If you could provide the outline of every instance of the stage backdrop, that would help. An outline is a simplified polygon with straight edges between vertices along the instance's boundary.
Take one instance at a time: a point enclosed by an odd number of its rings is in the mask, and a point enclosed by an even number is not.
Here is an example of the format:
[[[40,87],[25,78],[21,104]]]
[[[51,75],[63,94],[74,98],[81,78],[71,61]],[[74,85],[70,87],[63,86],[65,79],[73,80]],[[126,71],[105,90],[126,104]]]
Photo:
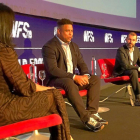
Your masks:
[[[56,20],[48,18],[35,16],[31,16],[17,13],[16,15],[16,19],[13,30],[13,34],[14,42],[16,45],[16,51],[19,57],[19,62],[22,66],[22,64],[26,64],[31,62],[31,59],[34,59],[36,63],[43,63],[43,61],[41,51],[43,45],[55,35],[56,31]],[[107,29],[91,25],[74,23],[74,35],[72,41],[78,44],[84,59],[88,66],[90,73],[91,71],[91,60],[94,55],[96,59],[97,60],[101,58],[115,58],[117,48],[122,46],[125,42],[126,37],[128,33],[128,31],[117,30],[113,29]],[[140,47],[140,33],[136,33],[138,34],[137,46]],[[98,65],[97,66],[97,74],[101,75],[100,74],[100,71]]]

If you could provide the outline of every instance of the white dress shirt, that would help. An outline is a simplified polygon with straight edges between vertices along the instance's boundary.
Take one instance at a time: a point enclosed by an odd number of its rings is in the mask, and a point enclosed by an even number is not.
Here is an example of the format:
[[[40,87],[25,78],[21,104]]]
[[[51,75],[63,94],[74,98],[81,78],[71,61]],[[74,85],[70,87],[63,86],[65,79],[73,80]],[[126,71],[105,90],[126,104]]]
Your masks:
[[[65,54],[67,62],[67,72],[72,73],[73,73],[73,65],[71,51],[69,46],[70,44],[70,42],[68,43],[63,42],[62,40],[57,37],[57,34],[56,36],[60,42]]]

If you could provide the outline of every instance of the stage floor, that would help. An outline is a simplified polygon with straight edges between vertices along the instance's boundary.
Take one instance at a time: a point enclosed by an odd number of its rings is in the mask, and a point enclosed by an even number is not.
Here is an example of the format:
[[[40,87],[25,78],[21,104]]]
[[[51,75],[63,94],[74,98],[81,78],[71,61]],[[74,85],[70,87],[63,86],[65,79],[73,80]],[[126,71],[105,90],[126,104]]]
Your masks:
[[[110,110],[108,112],[100,113],[101,117],[102,117],[107,120],[108,120],[109,124],[102,130],[99,132],[92,132],[88,130],[87,129],[80,120],[73,108],[67,105],[66,104],[69,117],[71,133],[72,137],[73,135],[74,140],[140,140],[140,107],[132,107],[130,103],[129,98],[128,92],[126,92],[126,89],[125,89],[120,92],[114,95],[104,102],[99,104],[100,107],[108,107]],[[107,85],[107,86],[101,88],[101,92],[100,99],[102,99],[114,92],[122,87],[122,86]],[[48,133],[49,132],[48,129],[41,129],[43,130],[39,130],[39,132],[44,132]],[[84,97],[83,99],[85,103],[86,102],[86,98]]]

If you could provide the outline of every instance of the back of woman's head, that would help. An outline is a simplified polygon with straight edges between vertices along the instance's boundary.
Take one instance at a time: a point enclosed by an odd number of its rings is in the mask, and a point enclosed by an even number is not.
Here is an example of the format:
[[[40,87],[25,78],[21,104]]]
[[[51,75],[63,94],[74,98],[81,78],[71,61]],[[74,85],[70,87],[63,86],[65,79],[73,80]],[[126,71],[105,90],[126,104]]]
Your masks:
[[[0,4],[0,42],[1,42],[7,45],[8,46],[12,46],[12,32],[13,24],[15,20],[14,14],[13,10],[9,7],[1,3]]]

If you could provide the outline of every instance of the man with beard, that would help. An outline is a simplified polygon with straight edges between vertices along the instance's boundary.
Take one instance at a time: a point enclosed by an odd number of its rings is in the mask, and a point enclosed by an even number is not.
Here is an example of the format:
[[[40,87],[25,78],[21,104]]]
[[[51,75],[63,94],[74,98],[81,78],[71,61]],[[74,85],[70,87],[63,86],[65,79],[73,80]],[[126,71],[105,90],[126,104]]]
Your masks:
[[[126,75],[130,76],[130,80],[132,87],[133,90],[135,95],[135,106],[140,106],[140,86],[138,81],[138,77],[140,77],[140,53],[138,47],[135,46],[135,44],[137,41],[137,34],[134,32],[130,32],[127,37],[126,40],[126,44],[121,47],[117,50],[116,60],[113,75],[115,76],[119,76]]]

